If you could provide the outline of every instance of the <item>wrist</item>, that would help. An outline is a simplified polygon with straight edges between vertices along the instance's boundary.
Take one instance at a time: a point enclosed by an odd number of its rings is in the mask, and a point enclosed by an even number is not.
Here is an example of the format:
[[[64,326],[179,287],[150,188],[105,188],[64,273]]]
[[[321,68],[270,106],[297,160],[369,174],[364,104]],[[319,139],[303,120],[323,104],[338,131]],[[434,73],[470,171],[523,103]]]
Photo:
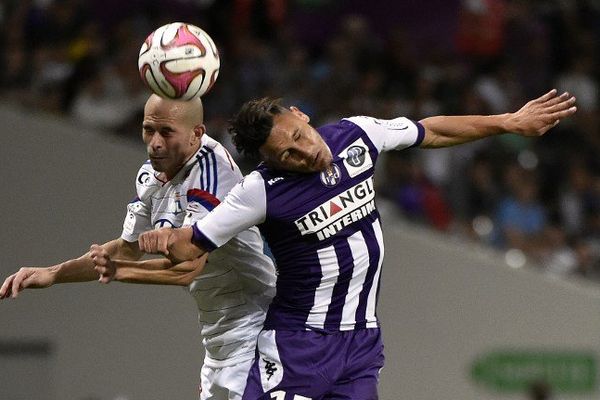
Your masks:
[[[518,131],[517,126],[518,126],[516,114],[512,113],[505,113],[498,116],[502,119],[501,120],[500,126],[502,133],[518,133]]]
[[[52,285],[56,283],[58,283],[59,278],[61,269],[64,268],[64,263],[63,263],[52,266],[44,268],[47,270],[49,279],[49,284]]]

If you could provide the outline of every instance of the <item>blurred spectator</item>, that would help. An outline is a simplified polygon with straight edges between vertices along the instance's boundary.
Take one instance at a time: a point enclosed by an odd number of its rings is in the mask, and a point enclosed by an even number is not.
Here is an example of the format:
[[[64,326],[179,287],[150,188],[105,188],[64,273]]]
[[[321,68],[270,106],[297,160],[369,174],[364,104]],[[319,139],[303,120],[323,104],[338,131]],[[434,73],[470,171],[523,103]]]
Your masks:
[[[532,172],[525,170],[517,164],[509,164],[504,172],[503,181],[507,194],[498,204],[495,216],[495,227],[496,231],[495,244],[505,248],[516,248],[539,260],[541,254],[545,249],[544,233],[548,223],[546,213],[538,197],[538,185]]]
[[[208,132],[233,150],[226,132],[228,119],[246,99],[268,95],[283,96],[286,103],[302,108],[317,125],[360,113],[384,119],[404,115],[417,120],[435,114],[484,114],[512,112],[528,98],[536,97],[553,85],[578,97],[578,114],[535,141],[506,135],[454,148],[384,155],[376,183],[406,218],[458,235],[462,234],[503,248],[518,247],[547,271],[564,276],[579,275],[600,281],[600,117],[599,102],[600,7],[598,1],[455,0],[423,3],[349,0],[341,3],[330,0],[167,0],[159,2],[148,0],[5,0],[0,3],[0,59],[5,67],[0,70],[1,96],[5,100],[73,118],[84,125],[105,130],[125,138],[138,137],[140,115],[147,92],[141,84],[136,66],[139,47],[148,33],[166,22],[182,20],[204,27],[218,44],[222,62],[218,83],[205,99]],[[231,151],[247,171],[257,160],[247,160]]]
[[[426,223],[440,230],[447,230],[452,220],[452,216],[448,204],[444,198],[442,191],[428,180],[420,164],[415,161],[415,159],[397,154],[392,153],[386,160],[386,167],[397,173],[394,185],[383,188],[383,194],[388,197],[396,203],[406,218],[417,222]]]

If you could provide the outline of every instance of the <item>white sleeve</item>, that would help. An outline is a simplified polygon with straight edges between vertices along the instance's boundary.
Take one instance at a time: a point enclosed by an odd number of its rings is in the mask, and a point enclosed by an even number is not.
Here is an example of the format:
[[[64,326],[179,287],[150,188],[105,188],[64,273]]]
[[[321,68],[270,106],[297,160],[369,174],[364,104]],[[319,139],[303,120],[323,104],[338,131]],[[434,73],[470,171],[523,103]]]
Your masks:
[[[263,222],[266,216],[266,194],[264,181],[260,173],[255,171],[248,175],[231,190],[222,203],[218,206],[205,217],[193,224],[193,241],[207,250],[211,251],[225,244],[238,233]]]
[[[144,186],[147,182],[150,175],[143,166],[138,173],[136,180],[136,198],[127,205],[127,213],[123,224],[123,228],[121,238],[129,242],[133,242],[137,241],[140,234],[153,228],[151,220],[151,206],[144,201],[144,198],[149,196],[144,196]]]
[[[413,146],[417,146],[422,142],[424,135],[424,127],[419,123],[404,117],[400,117],[390,120],[386,120],[363,116],[357,116],[346,119],[359,126],[369,137],[379,152],[393,150],[399,150]]]

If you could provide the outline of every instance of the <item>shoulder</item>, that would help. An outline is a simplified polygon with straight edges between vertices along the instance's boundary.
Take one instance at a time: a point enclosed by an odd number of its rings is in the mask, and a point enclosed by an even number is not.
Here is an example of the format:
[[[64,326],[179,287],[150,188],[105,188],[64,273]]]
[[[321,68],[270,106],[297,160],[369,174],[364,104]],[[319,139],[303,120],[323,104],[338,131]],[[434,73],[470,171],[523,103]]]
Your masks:
[[[242,178],[238,185],[245,190],[249,190],[251,191],[262,188],[264,189],[265,185],[267,182],[263,173],[267,173],[265,172],[269,170],[263,170],[262,174],[260,170],[255,170],[250,173]]]
[[[149,160],[140,167],[136,175],[135,182],[136,190],[138,197],[142,200],[155,191],[160,189],[161,185],[155,177],[156,173]]]
[[[360,129],[367,133],[371,131],[384,130],[394,130],[399,131],[406,130],[413,125],[416,125],[413,121],[405,117],[399,117],[392,119],[381,119],[368,116],[354,116],[346,118],[343,120],[356,126],[360,127]]]
[[[187,186],[192,189],[199,189],[208,192],[220,199],[224,197],[243,176],[239,168],[229,153],[220,143],[206,135],[202,136],[202,146],[193,157],[194,163],[184,177]]]
[[[216,140],[205,134],[202,138],[202,146],[199,150],[196,156],[199,160],[205,160],[209,162],[212,161],[220,168],[222,168],[226,171],[230,171],[234,172],[239,171],[239,169],[233,158],[224,146]]]

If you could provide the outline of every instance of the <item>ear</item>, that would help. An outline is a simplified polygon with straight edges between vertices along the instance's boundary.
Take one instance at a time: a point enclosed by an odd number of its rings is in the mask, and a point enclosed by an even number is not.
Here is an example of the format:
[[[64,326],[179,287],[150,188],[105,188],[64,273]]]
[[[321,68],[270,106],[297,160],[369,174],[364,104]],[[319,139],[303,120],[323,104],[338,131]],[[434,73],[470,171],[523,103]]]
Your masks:
[[[199,124],[194,127],[193,132],[194,134],[191,139],[191,144],[194,144],[198,142],[206,131],[206,128],[204,124]]]
[[[289,109],[292,113],[307,123],[310,121],[310,117],[304,113],[298,108],[294,106],[291,106]]]

